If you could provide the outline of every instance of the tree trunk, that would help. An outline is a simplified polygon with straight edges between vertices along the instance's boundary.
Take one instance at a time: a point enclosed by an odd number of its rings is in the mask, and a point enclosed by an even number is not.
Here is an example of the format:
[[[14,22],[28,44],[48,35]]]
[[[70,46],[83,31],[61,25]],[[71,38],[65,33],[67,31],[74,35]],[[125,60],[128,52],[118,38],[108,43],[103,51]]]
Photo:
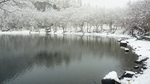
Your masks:
[[[112,23],[111,21],[109,25],[110,31],[112,31]]]
[[[92,28],[92,24],[90,24],[89,31],[92,32],[91,29]]]
[[[103,24],[100,24],[101,31],[103,31]]]
[[[63,33],[65,33],[65,29],[66,28],[62,27],[63,31]]]
[[[134,36],[133,32],[134,32],[132,28],[131,30],[131,35]]]
[[[149,33],[148,33],[150,37],[150,20],[148,23],[148,29]]]
[[[57,32],[57,25],[55,23],[54,28],[54,32]]]
[[[50,33],[51,31],[52,26],[50,26],[49,31],[50,29]]]
[[[89,31],[88,28],[89,30],[88,24],[87,22],[87,33],[89,33]]]
[[[96,25],[96,33],[99,33],[99,25]]]
[[[114,34],[116,32],[117,28],[116,24],[113,29],[112,34]]]
[[[65,33],[65,25],[62,25],[63,33]]]
[[[76,24],[74,25],[75,31],[76,33],[77,31],[77,25]]]
[[[81,25],[81,32],[84,33],[83,26],[84,28],[84,21]]]

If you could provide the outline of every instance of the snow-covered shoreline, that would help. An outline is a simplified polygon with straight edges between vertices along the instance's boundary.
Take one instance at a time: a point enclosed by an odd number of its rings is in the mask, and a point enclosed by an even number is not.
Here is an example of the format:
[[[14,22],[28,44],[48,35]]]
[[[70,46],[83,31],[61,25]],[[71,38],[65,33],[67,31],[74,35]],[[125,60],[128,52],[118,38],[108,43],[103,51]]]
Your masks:
[[[64,34],[80,35],[87,35],[100,36],[104,36],[119,37],[126,37],[130,38],[126,41],[130,42],[127,44],[132,47],[134,53],[135,52],[139,57],[138,61],[139,60],[149,57],[147,58],[150,58],[150,42],[145,40],[138,40],[128,35],[116,34],[108,34],[104,33],[100,34],[96,33],[77,33],[73,32],[69,33],[70,32]],[[148,69],[141,69],[143,70],[143,74],[136,74],[136,77],[131,78],[130,84],[150,84],[150,79],[149,81],[150,77],[150,59],[147,60],[143,63],[146,64],[146,68]],[[22,31],[12,31],[10,32],[0,32],[0,35],[26,35],[35,34],[44,35],[47,33],[43,31],[39,33],[39,32]],[[125,80],[122,81],[125,81],[121,84],[128,84],[129,82]],[[63,34],[59,32],[55,33],[49,33],[52,34]]]
[[[150,84],[150,79],[149,81],[150,77],[150,41],[144,40],[137,40],[136,38],[132,38],[132,37],[122,42],[127,42],[130,47],[131,45],[132,49],[132,53],[133,51],[136,55],[137,53],[138,58],[139,59],[134,61],[139,63],[137,63],[137,66],[141,66],[139,67],[141,70],[141,72],[139,73],[130,71],[126,71],[130,73],[128,74],[133,73],[134,73],[134,75],[130,77],[131,76],[127,77],[123,78],[124,79],[119,80],[121,84]],[[109,79],[112,79],[112,77],[115,81],[117,79],[114,75],[114,78],[112,75],[108,75],[110,74],[114,72],[114,71],[110,72],[106,75],[106,77],[109,76],[108,80]],[[105,80],[105,77],[104,78]]]
[[[117,33],[113,34],[109,34],[105,32],[103,33],[84,33],[84,34],[81,32],[70,32],[62,33],[62,31],[57,31],[59,32],[54,32],[56,33],[52,32],[51,32],[47,34],[52,34],[61,35],[59,34],[63,35],[61,34],[67,35],[71,35],[69,34],[74,35],[86,35],[99,36],[104,36],[117,37],[125,37],[130,38],[130,36],[129,35],[125,35],[124,33],[124,35],[119,33],[122,31],[120,31]],[[23,31],[10,31],[4,32],[0,31],[0,35],[36,35],[34,34],[42,35],[46,35],[46,32],[43,30],[42,30],[39,32],[30,32],[29,30],[25,30]]]
[[[135,52],[139,57],[138,60],[142,60],[143,59],[148,58],[145,62],[144,60],[145,67],[148,69],[142,69],[141,68],[142,72],[141,74],[136,74],[137,77],[133,77],[130,84],[150,84],[150,79],[149,81],[150,77],[150,58],[149,60],[150,56],[150,42],[145,40],[137,40],[134,38],[132,39],[128,39],[129,44],[132,48],[134,53]]]

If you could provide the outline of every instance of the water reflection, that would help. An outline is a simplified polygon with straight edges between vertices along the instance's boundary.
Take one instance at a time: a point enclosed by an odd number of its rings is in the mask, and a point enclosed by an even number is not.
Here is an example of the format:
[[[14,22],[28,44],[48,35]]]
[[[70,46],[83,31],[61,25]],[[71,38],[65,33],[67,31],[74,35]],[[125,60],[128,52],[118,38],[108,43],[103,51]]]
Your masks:
[[[135,65],[133,61],[136,60],[135,54],[132,53],[126,54],[124,52],[117,43],[115,38],[106,37],[84,36],[73,36],[75,35],[70,36],[66,35],[62,36],[54,35],[43,36],[33,35],[28,36],[14,35],[1,35],[0,38],[0,84],[55,84],[83,84],[81,83],[89,84],[93,84],[93,80],[94,80],[100,83],[100,80],[109,72],[113,70],[117,71],[120,75],[121,75],[123,71],[121,70],[125,69],[129,69],[133,67]]]

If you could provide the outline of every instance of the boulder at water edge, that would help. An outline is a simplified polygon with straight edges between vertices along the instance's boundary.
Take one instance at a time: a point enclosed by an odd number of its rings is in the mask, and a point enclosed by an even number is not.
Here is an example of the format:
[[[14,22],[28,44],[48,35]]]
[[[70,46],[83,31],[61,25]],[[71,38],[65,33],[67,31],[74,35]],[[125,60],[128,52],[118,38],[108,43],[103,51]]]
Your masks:
[[[127,43],[129,42],[126,41],[121,41],[120,44],[120,46],[127,47]]]
[[[135,74],[135,72],[129,71],[125,71],[123,75],[121,76],[122,80],[124,78],[132,78]]]
[[[109,73],[102,79],[101,83],[102,81],[102,84],[121,84],[119,79],[118,78],[117,73],[114,71],[113,71]]]

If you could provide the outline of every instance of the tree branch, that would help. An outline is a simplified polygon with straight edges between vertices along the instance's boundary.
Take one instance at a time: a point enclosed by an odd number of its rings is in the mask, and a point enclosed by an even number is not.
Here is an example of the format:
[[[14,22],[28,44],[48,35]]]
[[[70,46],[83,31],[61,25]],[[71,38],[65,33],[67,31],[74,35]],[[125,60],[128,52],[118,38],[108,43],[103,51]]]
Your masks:
[[[9,0],[4,0],[0,2],[0,4],[4,3],[8,1],[11,1]]]
[[[3,10],[5,12],[12,13],[16,11],[20,11],[18,9],[13,11],[8,10],[2,7],[6,4],[1,4],[7,2],[7,1],[11,1],[11,0],[4,0],[0,2],[0,10]],[[15,5],[21,8],[21,6],[14,0],[12,0],[13,3],[17,4]]]
[[[14,0],[13,1],[18,7],[23,8]]]
[[[15,9],[17,10],[12,11],[6,10],[8,9],[0,8],[2,10],[5,12],[12,13],[18,11],[20,10]]]

